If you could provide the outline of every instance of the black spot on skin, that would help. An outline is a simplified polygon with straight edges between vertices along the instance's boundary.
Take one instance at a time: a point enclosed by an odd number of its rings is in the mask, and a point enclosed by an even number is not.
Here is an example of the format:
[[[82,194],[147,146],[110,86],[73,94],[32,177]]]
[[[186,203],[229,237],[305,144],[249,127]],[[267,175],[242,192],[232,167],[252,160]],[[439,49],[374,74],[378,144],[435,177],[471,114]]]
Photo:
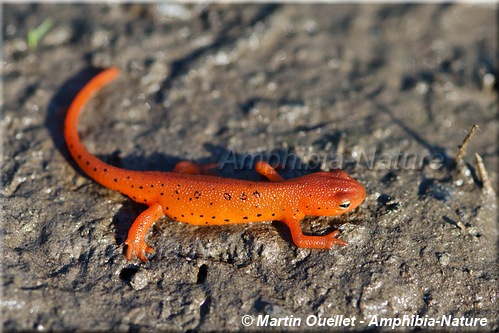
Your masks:
[[[114,178],[114,182],[118,182],[117,178]]]
[[[242,200],[246,200],[247,199],[247,195],[243,192],[242,194],[241,192],[240,199]]]
[[[223,220],[226,222],[227,222],[231,221],[228,219]]]
[[[162,187],[164,187],[164,184],[161,184]]]
[[[192,201],[192,198],[189,198],[189,201]]]
[[[261,214],[257,214],[257,217],[261,217],[263,215]]]
[[[154,188],[154,185],[152,184],[149,186],[152,188]]]
[[[159,194],[162,196],[165,194],[162,192]]]
[[[78,155],[78,159],[81,159],[83,157],[80,155]]]
[[[216,217],[217,216],[212,216],[212,219],[215,219]]]
[[[322,208],[319,207],[316,209],[320,210]]]
[[[191,213],[190,212],[191,216],[195,215],[192,213]]]
[[[201,218],[205,216],[204,215],[200,215]]]
[[[177,190],[174,191],[176,192],[174,193],[179,194],[179,191]]]
[[[228,193],[224,193],[224,199],[229,200],[231,200],[231,195]]]
[[[143,189],[143,186],[139,186],[140,189]]]
[[[205,223],[207,226],[208,222],[208,221],[206,221]]]
[[[245,220],[247,220],[249,218],[246,216],[242,218]]]
[[[136,196],[133,196],[133,199],[136,200],[137,199]]]
[[[107,168],[103,168],[105,169],[102,171],[107,172]],[[127,178],[129,179],[131,177],[128,176]]]
[[[98,171],[97,170],[97,168],[94,168],[94,172]]]
[[[147,202],[147,199],[144,199],[144,202]]]
[[[210,202],[210,205],[213,205],[213,202]]]
[[[134,188],[134,185],[132,183],[131,188]]]
[[[179,184],[177,184],[177,187],[181,187],[181,185]]]
[[[276,216],[275,215],[275,213],[272,213],[272,217]]]
[[[127,176],[127,179],[130,179],[130,176]],[[107,171],[107,169],[104,169],[104,171]]]
[[[165,210],[169,210],[169,207],[166,207]]]
[[[183,213],[181,216],[181,217],[185,217]]]
[[[87,166],[90,164],[88,160],[86,163]]]
[[[255,191],[254,193],[253,191],[253,195],[257,197],[261,197],[261,194],[257,191]]]
[[[177,217],[174,217],[175,220],[177,220]]]
[[[200,192],[196,190],[194,194],[194,196],[196,199],[200,199],[198,198],[202,195],[201,194]]]

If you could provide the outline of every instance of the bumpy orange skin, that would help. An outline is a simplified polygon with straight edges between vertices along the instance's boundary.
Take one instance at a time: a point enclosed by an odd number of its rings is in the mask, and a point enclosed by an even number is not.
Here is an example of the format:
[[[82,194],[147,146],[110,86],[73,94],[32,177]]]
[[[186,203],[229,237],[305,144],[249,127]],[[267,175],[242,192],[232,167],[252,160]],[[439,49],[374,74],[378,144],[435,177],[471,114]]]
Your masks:
[[[345,246],[346,242],[336,238],[338,231],[322,236],[307,236],[302,233],[299,222],[305,215],[330,216],[342,214],[352,210],[362,203],[366,195],[365,188],[342,170],[334,170],[330,172],[320,172],[285,181],[271,166],[264,162],[258,162],[255,169],[272,182],[263,182],[229,179],[203,174],[206,170],[201,166],[188,162],[180,162],[173,172],[135,171],[117,168],[102,161],[87,151],[81,142],[77,130],[77,125],[80,112],[90,97],[119,74],[119,69],[109,68],[98,74],[77,94],[68,111],[65,122],[64,133],[68,148],[72,156],[83,171],[94,180],[106,187],[121,192],[134,200],[149,206],[133,223],[125,243],[128,247],[126,257],[130,261],[134,255],[143,261],[147,261],[146,253],[155,252],[145,242],[144,237],[153,223],[165,215],[175,220],[196,225],[218,225],[276,220],[282,221],[289,226],[293,241],[297,246],[307,248],[328,249],[333,245]]]

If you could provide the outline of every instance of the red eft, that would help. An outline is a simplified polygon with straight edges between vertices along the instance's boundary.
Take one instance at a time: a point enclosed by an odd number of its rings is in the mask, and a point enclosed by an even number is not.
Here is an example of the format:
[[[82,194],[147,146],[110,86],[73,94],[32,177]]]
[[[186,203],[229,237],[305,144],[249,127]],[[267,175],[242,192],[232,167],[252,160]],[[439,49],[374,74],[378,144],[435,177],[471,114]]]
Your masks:
[[[147,205],[149,207],[137,217],[130,229],[125,244],[127,246],[126,257],[129,262],[135,255],[144,262],[148,260],[145,254],[155,252],[144,240],[148,230],[157,220],[166,215],[174,220],[195,225],[220,225],[277,220],[284,222],[290,229],[293,242],[297,247],[321,249],[330,249],[332,245],[346,246],[346,242],[337,238],[338,230],[324,236],[312,236],[302,234],[299,221],[307,215],[320,216],[332,216],[342,214],[352,210],[361,204],[366,194],[364,187],[342,170],[333,170],[329,172],[318,172],[292,179],[284,180],[268,163],[261,161],[255,164],[256,171],[268,178],[271,182],[262,182],[224,178],[212,175],[203,174],[203,167],[189,162],[180,162],[172,172],[142,171],[126,170],[107,164],[90,153],[81,142],[77,130],[77,125],[80,112],[92,95],[119,75],[118,68],[110,68],[102,71],[89,81],[75,97],[67,112],[64,127],[64,135],[70,153],[81,169],[90,177],[105,187],[122,193],[137,202]]]

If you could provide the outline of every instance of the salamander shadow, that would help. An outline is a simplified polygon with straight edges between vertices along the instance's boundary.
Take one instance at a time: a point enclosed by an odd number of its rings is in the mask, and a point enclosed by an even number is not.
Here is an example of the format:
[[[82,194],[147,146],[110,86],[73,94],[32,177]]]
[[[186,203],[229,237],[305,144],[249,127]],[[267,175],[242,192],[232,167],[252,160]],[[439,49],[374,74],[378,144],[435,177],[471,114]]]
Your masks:
[[[67,110],[72,101],[76,95],[88,81],[101,71],[103,69],[92,67],[87,67],[82,69],[77,73],[66,80],[59,88],[48,103],[47,110],[47,118],[45,122],[45,125],[49,132],[55,147],[66,160],[77,169],[76,163],[72,159],[66,147],[63,132],[64,121]]]

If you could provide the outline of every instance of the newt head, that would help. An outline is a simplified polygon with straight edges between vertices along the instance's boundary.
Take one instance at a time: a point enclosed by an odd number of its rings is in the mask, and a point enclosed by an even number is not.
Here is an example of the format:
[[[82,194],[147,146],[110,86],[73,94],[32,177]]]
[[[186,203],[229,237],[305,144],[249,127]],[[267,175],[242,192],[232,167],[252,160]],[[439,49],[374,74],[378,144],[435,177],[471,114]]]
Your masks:
[[[308,194],[302,196],[299,202],[299,210],[306,215],[321,216],[328,216],[339,215],[351,211],[357,207],[364,201],[366,194],[366,190],[361,184],[351,177],[344,171],[339,169],[328,172],[318,172],[302,177],[303,181],[306,185],[302,187]]]

